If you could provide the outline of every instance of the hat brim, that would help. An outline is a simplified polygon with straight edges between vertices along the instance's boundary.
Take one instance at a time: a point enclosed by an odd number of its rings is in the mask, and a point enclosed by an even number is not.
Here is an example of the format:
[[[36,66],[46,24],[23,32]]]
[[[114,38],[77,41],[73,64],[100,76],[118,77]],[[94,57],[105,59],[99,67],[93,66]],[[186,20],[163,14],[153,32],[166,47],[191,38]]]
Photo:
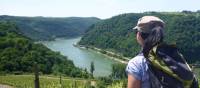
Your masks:
[[[131,29],[136,30],[138,29],[138,26],[135,26],[135,27]]]

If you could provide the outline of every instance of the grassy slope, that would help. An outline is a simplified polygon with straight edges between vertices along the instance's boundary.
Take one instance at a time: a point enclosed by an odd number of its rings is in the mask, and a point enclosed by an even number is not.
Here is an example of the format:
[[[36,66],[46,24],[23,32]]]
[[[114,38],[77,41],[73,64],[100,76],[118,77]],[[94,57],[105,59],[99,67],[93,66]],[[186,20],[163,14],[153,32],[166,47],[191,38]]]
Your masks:
[[[5,76],[0,76],[0,84],[4,84],[12,86],[18,88],[34,88],[34,76],[32,75],[7,75]],[[77,79],[64,77],[63,79],[62,77],[63,88],[73,88],[71,87],[80,88],[86,88],[84,87],[88,88],[90,85],[90,80],[84,79]],[[40,87],[43,88],[59,88],[61,87],[59,79],[59,77],[53,76],[40,76]]]

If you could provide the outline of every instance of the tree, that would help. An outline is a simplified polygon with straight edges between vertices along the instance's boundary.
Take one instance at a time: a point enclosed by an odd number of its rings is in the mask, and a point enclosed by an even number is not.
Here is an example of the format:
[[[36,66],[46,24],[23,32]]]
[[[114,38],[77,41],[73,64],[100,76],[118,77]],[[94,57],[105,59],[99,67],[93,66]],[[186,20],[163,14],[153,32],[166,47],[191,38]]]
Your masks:
[[[90,71],[93,79],[93,73],[95,69],[94,66],[94,62],[92,60],[90,67]]]
[[[125,70],[126,68],[126,64],[116,63],[112,65],[112,72],[110,76],[111,77],[114,79],[121,79],[126,78],[126,74]]]

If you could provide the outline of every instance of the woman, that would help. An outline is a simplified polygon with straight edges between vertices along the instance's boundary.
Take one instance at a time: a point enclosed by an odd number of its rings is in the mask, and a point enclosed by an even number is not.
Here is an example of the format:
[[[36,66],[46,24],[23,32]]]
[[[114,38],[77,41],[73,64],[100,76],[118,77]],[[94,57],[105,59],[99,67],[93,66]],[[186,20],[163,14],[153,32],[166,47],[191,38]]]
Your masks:
[[[163,34],[164,24],[165,24],[160,18],[153,16],[145,16],[139,19],[137,24],[136,27],[132,28],[136,31],[136,37],[137,41],[141,46],[142,50],[139,54],[129,61],[128,65],[127,66],[126,71],[128,74],[128,88],[150,88],[149,75],[147,71],[148,69],[147,61],[144,55],[146,55],[148,54],[150,49],[151,49],[156,45],[162,42],[163,38]]]

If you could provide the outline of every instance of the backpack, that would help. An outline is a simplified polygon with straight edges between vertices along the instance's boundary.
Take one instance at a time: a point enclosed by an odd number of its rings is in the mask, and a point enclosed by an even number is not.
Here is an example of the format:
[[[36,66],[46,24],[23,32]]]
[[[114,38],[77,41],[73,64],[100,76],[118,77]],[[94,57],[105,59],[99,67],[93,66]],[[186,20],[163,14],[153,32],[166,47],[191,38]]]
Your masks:
[[[146,58],[147,58],[147,61],[149,69],[148,70],[150,79],[149,77],[149,79],[151,86],[151,88],[199,88],[198,82],[195,76],[191,70],[191,69],[185,60],[181,53],[178,52],[178,50],[175,45],[159,44],[155,46],[149,51],[149,53]]]

